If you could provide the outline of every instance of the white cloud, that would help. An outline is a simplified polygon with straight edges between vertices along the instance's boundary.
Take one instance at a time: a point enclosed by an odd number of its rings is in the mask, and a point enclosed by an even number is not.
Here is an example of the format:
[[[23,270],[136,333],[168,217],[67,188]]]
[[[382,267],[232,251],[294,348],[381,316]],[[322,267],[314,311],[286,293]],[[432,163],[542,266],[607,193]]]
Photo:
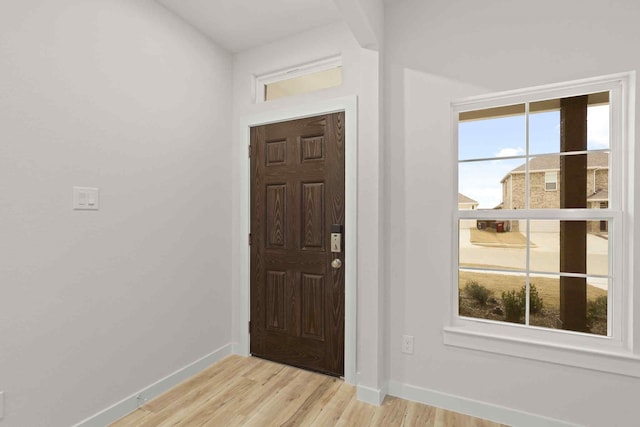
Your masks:
[[[523,155],[525,152],[523,148],[502,148],[496,155],[496,157],[507,157]]]
[[[597,106],[589,107],[587,113],[588,126],[587,127],[587,137],[589,149],[600,149],[609,147],[609,105],[603,105],[601,106]]]

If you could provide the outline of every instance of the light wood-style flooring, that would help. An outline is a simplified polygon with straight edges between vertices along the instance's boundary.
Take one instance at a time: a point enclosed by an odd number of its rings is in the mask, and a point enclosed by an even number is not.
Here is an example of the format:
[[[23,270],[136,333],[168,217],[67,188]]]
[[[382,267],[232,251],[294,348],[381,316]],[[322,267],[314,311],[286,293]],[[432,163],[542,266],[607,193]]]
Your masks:
[[[211,426],[370,426],[499,427],[499,424],[393,397],[387,397],[382,405],[377,407],[356,400],[355,387],[335,378],[251,357],[234,356],[226,358],[146,404],[127,416],[113,423],[110,427]]]

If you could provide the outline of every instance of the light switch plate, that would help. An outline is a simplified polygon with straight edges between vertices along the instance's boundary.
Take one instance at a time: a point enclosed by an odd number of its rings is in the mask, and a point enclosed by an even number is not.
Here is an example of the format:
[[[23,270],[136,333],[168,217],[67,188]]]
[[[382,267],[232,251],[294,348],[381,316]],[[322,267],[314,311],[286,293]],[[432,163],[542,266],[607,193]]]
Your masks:
[[[4,416],[4,392],[2,391],[0,391],[0,418],[1,420]]]
[[[73,210],[99,210],[99,189],[92,187],[73,187]]]

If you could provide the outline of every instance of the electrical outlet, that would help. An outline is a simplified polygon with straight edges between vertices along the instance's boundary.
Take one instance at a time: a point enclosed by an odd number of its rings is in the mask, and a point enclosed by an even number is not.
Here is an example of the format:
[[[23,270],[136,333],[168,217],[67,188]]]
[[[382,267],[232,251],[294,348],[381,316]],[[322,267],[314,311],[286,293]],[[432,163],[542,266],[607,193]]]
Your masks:
[[[402,340],[402,352],[408,354],[413,354],[414,350],[414,337],[409,335],[403,335]]]
[[[136,396],[136,400],[138,404],[138,407],[140,407],[144,405],[149,400],[141,394],[139,394]]]

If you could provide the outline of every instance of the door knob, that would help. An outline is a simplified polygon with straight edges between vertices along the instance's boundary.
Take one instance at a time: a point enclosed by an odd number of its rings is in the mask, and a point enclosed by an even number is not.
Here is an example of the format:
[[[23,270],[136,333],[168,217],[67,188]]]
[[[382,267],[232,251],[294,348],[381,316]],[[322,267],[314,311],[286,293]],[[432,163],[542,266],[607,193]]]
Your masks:
[[[342,265],[342,261],[338,258],[337,258],[332,261],[331,266],[335,269],[339,269]]]

